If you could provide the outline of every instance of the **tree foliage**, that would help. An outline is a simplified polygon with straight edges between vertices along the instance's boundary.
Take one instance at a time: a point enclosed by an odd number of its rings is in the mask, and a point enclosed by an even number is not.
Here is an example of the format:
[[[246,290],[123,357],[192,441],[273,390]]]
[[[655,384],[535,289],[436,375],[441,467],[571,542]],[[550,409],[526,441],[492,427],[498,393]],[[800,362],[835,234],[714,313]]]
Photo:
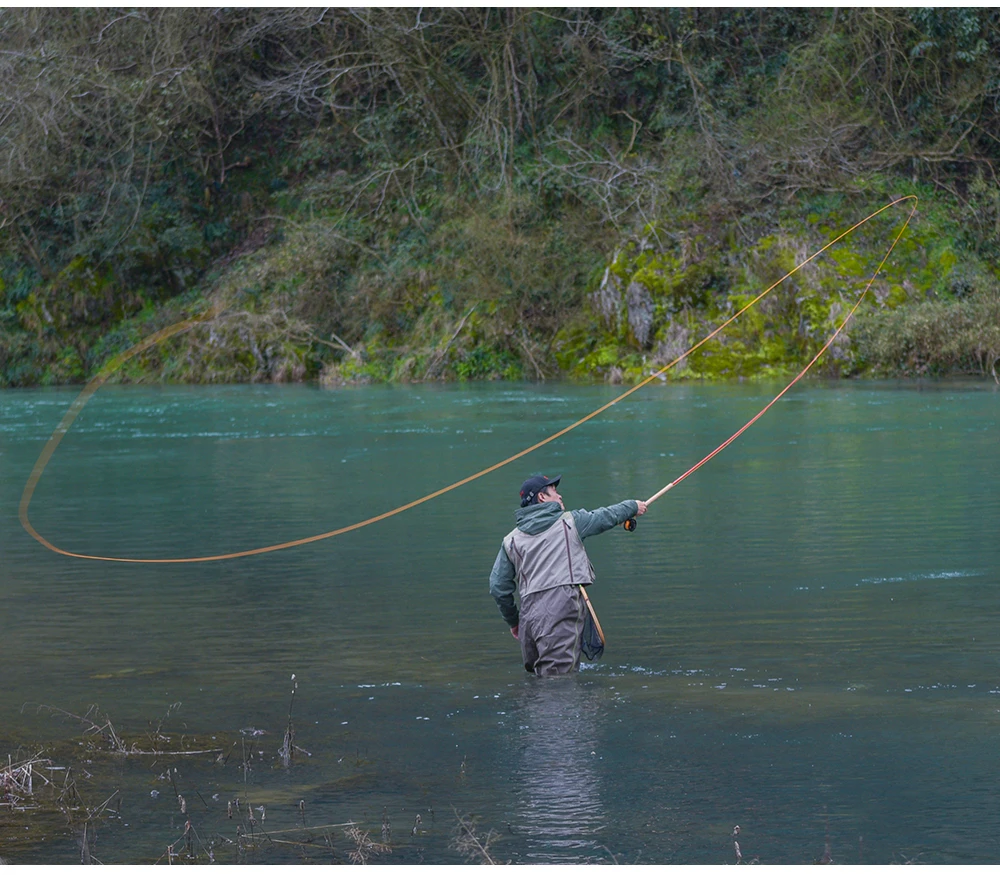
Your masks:
[[[927,186],[963,214],[958,242],[978,258],[1000,256],[1000,13],[990,9],[522,9],[518,8],[156,9],[12,9],[0,11],[0,369],[6,382],[79,379],[98,363],[93,351],[110,327],[204,286],[229,260],[271,238],[313,266],[271,270],[286,317],[354,350],[377,334],[387,344],[422,326],[445,332],[475,301],[484,300],[464,329],[495,352],[550,369],[554,335],[625,241],[654,234],[663,253],[699,235],[754,241],[771,232],[786,205],[830,194],[863,195],[881,186]],[[313,368],[331,348],[312,343]],[[272,314],[257,325],[292,324]]]

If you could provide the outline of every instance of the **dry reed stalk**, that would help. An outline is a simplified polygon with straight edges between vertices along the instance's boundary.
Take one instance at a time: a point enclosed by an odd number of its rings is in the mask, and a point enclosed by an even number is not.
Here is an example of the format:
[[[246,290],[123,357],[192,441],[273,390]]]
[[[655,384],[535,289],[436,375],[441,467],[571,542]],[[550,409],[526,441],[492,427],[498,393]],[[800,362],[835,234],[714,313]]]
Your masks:
[[[292,714],[295,698],[295,693],[298,687],[294,672],[291,676],[291,680],[293,684],[290,700],[288,712],[287,722],[282,745],[279,751],[279,755],[285,768],[288,768],[294,755],[295,748],[294,741],[295,734],[294,727],[292,720]]]
[[[391,847],[386,843],[379,843],[371,841],[368,831],[362,831],[356,824],[351,823],[344,831],[346,837],[355,844],[355,849],[348,852],[348,857],[353,863],[365,865],[370,857],[385,853],[391,854]]]
[[[36,776],[42,779],[44,783],[51,785],[51,781],[35,771],[46,764],[51,766],[51,761],[37,755],[15,762],[9,754],[7,766],[0,767],[0,808],[6,807],[12,810],[26,810],[26,807],[21,804],[23,800],[33,797],[34,793],[34,783]]]
[[[455,814],[458,819],[458,823],[455,829],[451,847],[462,855],[469,862],[478,862],[495,866],[498,862],[490,852],[492,843],[499,839],[499,834],[491,829],[484,835],[477,834],[475,817],[471,815],[459,815],[456,809]]]
[[[161,730],[164,722],[171,713],[180,706],[180,702],[172,704],[166,714],[146,737],[150,739],[151,749],[140,748],[135,741],[127,744],[108,716],[102,713],[97,705],[93,705],[81,716],[53,706],[43,705],[39,706],[39,710],[43,710],[79,721],[84,727],[83,735],[88,738],[98,735],[108,744],[111,753],[127,756],[192,756],[204,754],[219,754],[224,752],[224,748],[209,748],[194,750],[171,751],[160,749],[159,742],[170,742],[171,738],[162,734]]]

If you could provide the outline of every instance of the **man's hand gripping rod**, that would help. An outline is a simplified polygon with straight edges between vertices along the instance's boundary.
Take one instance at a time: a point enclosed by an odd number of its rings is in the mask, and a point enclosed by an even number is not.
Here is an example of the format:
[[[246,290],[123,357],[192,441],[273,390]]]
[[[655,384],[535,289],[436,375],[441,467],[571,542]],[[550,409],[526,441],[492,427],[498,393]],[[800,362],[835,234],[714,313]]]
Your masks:
[[[639,514],[644,513],[648,506],[672,488],[681,478],[679,478],[664,487],[644,502]],[[629,532],[633,532],[637,526],[637,521],[635,517],[631,517],[622,524],[624,529]]]

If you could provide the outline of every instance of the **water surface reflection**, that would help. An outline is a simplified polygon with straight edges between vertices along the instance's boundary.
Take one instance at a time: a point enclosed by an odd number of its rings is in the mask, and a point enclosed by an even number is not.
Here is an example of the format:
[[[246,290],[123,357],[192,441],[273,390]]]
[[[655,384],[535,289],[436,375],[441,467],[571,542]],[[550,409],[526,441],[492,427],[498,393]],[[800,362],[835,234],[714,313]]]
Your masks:
[[[602,844],[600,833],[606,825],[602,782],[597,760],[596,741],[602,733],[604,713],[602,693],[578,677],[531,679],[523,688],[512,706],[517,731],[513,778],[515,782],[518,808],[511,820],[517,832],[526,836],[525,855],[530,862],[581,862],[591,859]]]

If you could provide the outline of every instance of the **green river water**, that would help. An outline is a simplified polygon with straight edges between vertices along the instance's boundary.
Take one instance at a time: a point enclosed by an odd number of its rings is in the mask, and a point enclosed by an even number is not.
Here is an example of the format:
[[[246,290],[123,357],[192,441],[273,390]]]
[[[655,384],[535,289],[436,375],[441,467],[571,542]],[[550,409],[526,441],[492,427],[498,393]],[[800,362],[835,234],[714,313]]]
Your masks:
[[[383,523],[312,545],[248,559],[197,565],[123,565],[64,558],[45,550],[19,527],[16,505],[33,463],[75,394],[74,390],[0,391],[0,755],[40,744],[79,746],[80,726],[38,705],[80,714],[94,703],[124,732],[145,733],[175,704],[160,733],[219,741],[230,756],[157,757],[94,755],[76,771],[80,792],[92,807],[115,789],[121,814],[101,820],[94,854],[104,862],[154,862],[193,823],[202,860],[275,862],[348,860],[344,829],[294,830],[354,820],[380,842],[383,816],[392,824],[386,863],[462,862],[453,842],[458,816],[475,815],[496,859],[521,862],[730,863],[736,823],[745,861],[811,863],[829,849],[834,862],[1000,862],[1000,442],[1000,392],[992,382],[842,383],[800,385],[732,446],[653,506],[632,535],[618,529],[586,542],[599,579],[590,591],[609,639],[604,659],[571,679],[530,678],[488,592],[488,575],[503,535],[511,528],[519,483],[530,472],[560,473],[567,507],[589,507],[652,494],[724,440],[772,397],[778,385],[654,385],[526,459]],[[42,534],[66,550],[124,556],[188,556],[249,548],[323,532],[384,511],[468,475],[546,436],[618,394],[610,386],[488,384],[323,390],[306,386],[107,387],[94,397],[53,458],[32,501],[31,520]],[[12,863],[79,861],[79,835],[62,820],[39,831],[31,813],[0,810],[0,856]],[[241,853],[226,803],[237,798],[267,809],[259,828],[288,842],[329,835],[304,846],[265,840]],[[295,673],[296,756],[286,768],[278,758]],[[173,788],[190,802],[181,816]]]

